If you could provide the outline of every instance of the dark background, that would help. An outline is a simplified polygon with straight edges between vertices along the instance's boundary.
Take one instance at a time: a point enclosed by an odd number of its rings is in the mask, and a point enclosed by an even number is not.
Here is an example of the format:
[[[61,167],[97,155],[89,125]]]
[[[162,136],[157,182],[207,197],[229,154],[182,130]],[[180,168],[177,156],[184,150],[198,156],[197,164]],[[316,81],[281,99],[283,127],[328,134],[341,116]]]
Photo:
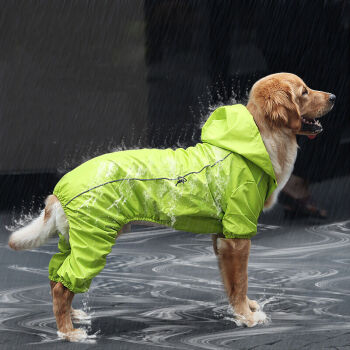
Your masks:
[[[20,207],[24,202],[40,200],[49,193],[60,176],[86,159],[108,151],[130,147],[172,147],[192,145],[199,140],[201,122],[213,106],[222,103],[245,102],[250,87],[257,79],[268,74],[283,71],[299,74],[311,88],[334,93],[337,97],[336,108],[323,120],[324,132],[313,141],[303,138],[299,140],[301,148],[295,170],[314,182],[349,175],[350,128],[349,107],[349,0],[320,1],[206,1],[142,0],[114,1],[51,1],[2,1],[0,12],[0,208]]]

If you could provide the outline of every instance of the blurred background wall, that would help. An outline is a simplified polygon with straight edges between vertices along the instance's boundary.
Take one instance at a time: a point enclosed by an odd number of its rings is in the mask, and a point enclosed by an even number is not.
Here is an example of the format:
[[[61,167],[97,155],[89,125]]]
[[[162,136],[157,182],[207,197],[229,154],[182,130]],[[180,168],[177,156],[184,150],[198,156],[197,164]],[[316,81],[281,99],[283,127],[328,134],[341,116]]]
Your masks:
[[[176,0],[60,1],[2,1],[0,18],[0,208],[10,208],[21,205],[25,201],[38,201],[52,191],[54,184],[64,173],[88,158],[116,149],[131,147],[166,147],[189,146],[199,141],[201,122],[209,112],[209,108],[221,103],[245,102],[250,87],[258,78],[271,73],[285,71],[300,75],[311,88],[332,92],[337,95],[336,107],[323,121],[324,133],[312,141],[304,137],[299,140],[303,154],[299,167],[307,165],[308,176],[315,182],[350,174],[349,41],[350,4],[348,0],[236,1]]]

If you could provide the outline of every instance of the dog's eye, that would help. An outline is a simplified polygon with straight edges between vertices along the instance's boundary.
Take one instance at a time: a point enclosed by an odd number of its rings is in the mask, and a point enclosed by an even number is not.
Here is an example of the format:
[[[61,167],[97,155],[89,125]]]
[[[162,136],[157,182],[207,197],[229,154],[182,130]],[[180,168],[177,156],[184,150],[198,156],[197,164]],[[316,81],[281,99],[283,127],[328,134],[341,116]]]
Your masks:
[[[302,95],[308,95],[308,91],[305,87],[302,92]]]

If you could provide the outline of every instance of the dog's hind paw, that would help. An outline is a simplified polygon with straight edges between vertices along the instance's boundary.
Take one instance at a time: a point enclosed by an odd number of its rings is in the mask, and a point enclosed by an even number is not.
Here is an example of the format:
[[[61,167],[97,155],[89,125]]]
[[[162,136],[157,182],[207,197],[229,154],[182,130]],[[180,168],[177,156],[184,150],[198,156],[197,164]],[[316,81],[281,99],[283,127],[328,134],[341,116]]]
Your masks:
[[[76,323],[85,324],[91,324],[91,316],[87,314],[87,313],[80,309],[71,309],[71,313],[72,321]]]
[[[59,331],[57,333],[59,338],[67,340],[71,342],[81,342],[87,339],[88,337],[86,330],[79,328],[78,329],[74,329],[66,333],[63,333]]]

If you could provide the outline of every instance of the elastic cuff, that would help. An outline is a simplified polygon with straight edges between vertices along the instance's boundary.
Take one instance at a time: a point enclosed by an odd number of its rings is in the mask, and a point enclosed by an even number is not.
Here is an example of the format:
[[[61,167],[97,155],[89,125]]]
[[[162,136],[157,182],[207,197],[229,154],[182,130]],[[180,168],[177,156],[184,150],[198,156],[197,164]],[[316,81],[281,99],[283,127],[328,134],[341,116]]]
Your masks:
[[[257,232],[253,232],[248,234],[237,234],[226,232],[222,233],[224,234],[225,238],[236,239],[250,239],[255,236]]]
[[[50,276],[50,274],[48,278],[52,281],[57,282],[63,283],[62,284],[72,292],[75,294],[87,292],[89,288],[88,287],[84,288],[74,288],[71,283],[70,283],[66,281],[61,277],[57,276],[58,277]]]

